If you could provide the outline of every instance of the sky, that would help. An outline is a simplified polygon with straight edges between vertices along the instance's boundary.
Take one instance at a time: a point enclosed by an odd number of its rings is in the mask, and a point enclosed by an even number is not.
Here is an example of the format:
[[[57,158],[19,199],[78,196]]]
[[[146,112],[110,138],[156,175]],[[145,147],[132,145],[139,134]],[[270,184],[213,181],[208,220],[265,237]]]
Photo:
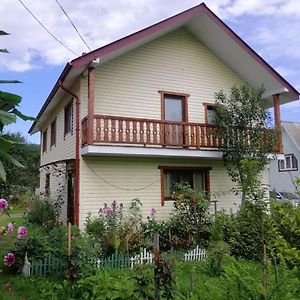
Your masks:
[[[1,29],[11,34],[0,38],[0,48],[7,48],[10,54],[0,54],[0,79],[15,79],[23,82],[19,84],[1,84],[1,90],[18,94],[22,97],[22,102],[19,108],[23,113],[32,116],[36,116],[62,71],[66,63],[85,52],[89,51],[88,47],[93,50],[113,41],[158,22],[199,4],[201,2],[190,0],[47,0],[1,0],[0,10],[1,22]],[[206,5],[275,69],[291,84],[299,91],[300,87],[300,41],[299,37],[300,29],[300,4],[298,0],[206,0]],[[285,121],[300,122],[300,100],[281,106],[281,118]],[[31,136],[27,133],[32,123],[18,120],[16,124],[10,126],[6,129],[11,132],[21,132],[28,142],[39,143],[39,133]],[[67,47],[63,46],[50,35],[43,28],[30,14],[24,7],[21,2],[28,8],[51,33]],[[83,42],[61,9],[59,4],[63,7],[87,44]]]

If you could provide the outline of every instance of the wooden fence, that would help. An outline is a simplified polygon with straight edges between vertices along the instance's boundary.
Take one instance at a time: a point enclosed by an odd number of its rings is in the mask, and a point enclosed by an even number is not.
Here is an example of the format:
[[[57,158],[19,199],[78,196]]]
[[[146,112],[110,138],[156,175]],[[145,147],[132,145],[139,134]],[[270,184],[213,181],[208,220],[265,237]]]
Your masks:
[[[136,255],[131,257],[127,256],[123,256],[116,253],[110,257],[96,260],[94,264],[96,268],[133,268],[138,265],[153,264],[154,262],[154,254],[150,251],[144,248],[140,253]],[[63,274],[67,268],[67,264],[66,260],[59,259],[49,255],[42,260],[36,262],[32,262],[30,271],[30,275],[38,275],[42,276]],[[175,258],[179,260],[188,261],[200,261],[206,258],[206,251],[198,246],[196,248],[190,251],[183,253],[163,253],[162,256],[166,258]]]

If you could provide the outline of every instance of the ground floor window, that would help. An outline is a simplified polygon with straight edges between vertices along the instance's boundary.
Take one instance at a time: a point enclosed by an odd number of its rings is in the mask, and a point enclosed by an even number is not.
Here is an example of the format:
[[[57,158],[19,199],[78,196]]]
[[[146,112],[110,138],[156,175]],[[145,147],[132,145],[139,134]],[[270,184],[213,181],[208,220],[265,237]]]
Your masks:
[[[196,191],[201,191],[210,192],[209,173],[210,168],[202,168],[174,167],[159,167],[161,171],[161,203],[163,207],[165,201],[173,200],[172,197],[172,193],[175,191],[179,184],[187,184]]]

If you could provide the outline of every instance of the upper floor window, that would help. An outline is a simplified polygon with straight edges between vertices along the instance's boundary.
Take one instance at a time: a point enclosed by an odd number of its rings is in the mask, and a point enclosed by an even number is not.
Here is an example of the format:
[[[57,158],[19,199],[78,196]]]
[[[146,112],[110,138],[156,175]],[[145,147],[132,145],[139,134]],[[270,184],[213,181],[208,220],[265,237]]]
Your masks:
[[[51,139],[50,143],[51,142],[50,144],[51,148],[52,146],[56,145],[56,117],[55,119],[51,124]]]
[[[46,152],[47,150],[47,129],[43,132],[42,141],[42,148],[43,152]]]
[[[209,172],[210,168],[199,168],[177,167],[160,167],[161,171],[161,202],[163,206],[165,201],[172,200],[172,195],[176,190],[180,184],[186,184],[190,186],[194,191],[201,192],[210,192],[209,176]]]
[[[279,171],[297,171],[298,169],[298,164],[297,159],[294,154],[284,154],[285,158],[282,160],[278,160],[278,167]]]
[[[205,109],[205,123],[208,124],[215,124],[216,117],[216,113],[214,109],[214,105],[215,106],[213,103],[204,103]]]
[[[65,107],[64,112],[64,133],[66,134],[70,132],[71,132],[72,128],[72,101]]]

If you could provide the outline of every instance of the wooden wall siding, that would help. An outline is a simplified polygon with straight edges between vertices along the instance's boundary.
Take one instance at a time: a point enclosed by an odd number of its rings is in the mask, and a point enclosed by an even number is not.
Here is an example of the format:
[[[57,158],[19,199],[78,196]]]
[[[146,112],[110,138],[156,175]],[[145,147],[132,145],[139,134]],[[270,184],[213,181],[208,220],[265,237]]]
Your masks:
[[[221,160],[195,159],[162,159],[140,158],[124,158],[102,157],[86,157],[81,160],[80,209],[80,226],[84,229],[84,222],[89,211],[95,216],[100,208],[106,203],[110,203],[114,200],[125,204],[125,210],[127,213],[128,206],[132,199],[139,198],[143,204],[142,210],[144,218],[149,215],[151,207],[157,209],[159,219],[167,218],[172,208],[172,202],[166,201],[164,207],[161,206],[161,194],[160,171],[157,166],[211,167],[210,176],[212,192],[226,192],[216,198],[219,200],[218,207],[234,211],[238,208],[239,198],[234,196],[230,190],[233,185],[224,168]],[[216,199],[212,196],[212,200]]]
[[[47,148],[47,152],[41,154],[41,165],[56,161],[67,159],[75,158],[75,115],[76,111],[75,100],[73,104],[73,127],[70,133],[64,135],[64,109],[71,99],[71,95],[65,95],[55,110],[54,110],[45,123],[42,129],[44,130],[48,127],[48,141],[50,141],[50,131],[51,124],[56,117],[57,126],[56,135],[56,145],[50,148],[50,143],[48,143]],[[71,90],[76,94],[80,94],[79,81]]]
[[[214,102],[214,93],[220,90],[229,91],[233,84],[240,82],[240,78],[185,29],[181,28],[163,37],[130,52],[97,68],[95,76],[95,113],[100,114],[125,116],[156,119],[161,119],[161,107],[159,90],[173,91],[190,94],[188,101],[189,122],[195,122],[204,123],[205,119],[203,102]]]

